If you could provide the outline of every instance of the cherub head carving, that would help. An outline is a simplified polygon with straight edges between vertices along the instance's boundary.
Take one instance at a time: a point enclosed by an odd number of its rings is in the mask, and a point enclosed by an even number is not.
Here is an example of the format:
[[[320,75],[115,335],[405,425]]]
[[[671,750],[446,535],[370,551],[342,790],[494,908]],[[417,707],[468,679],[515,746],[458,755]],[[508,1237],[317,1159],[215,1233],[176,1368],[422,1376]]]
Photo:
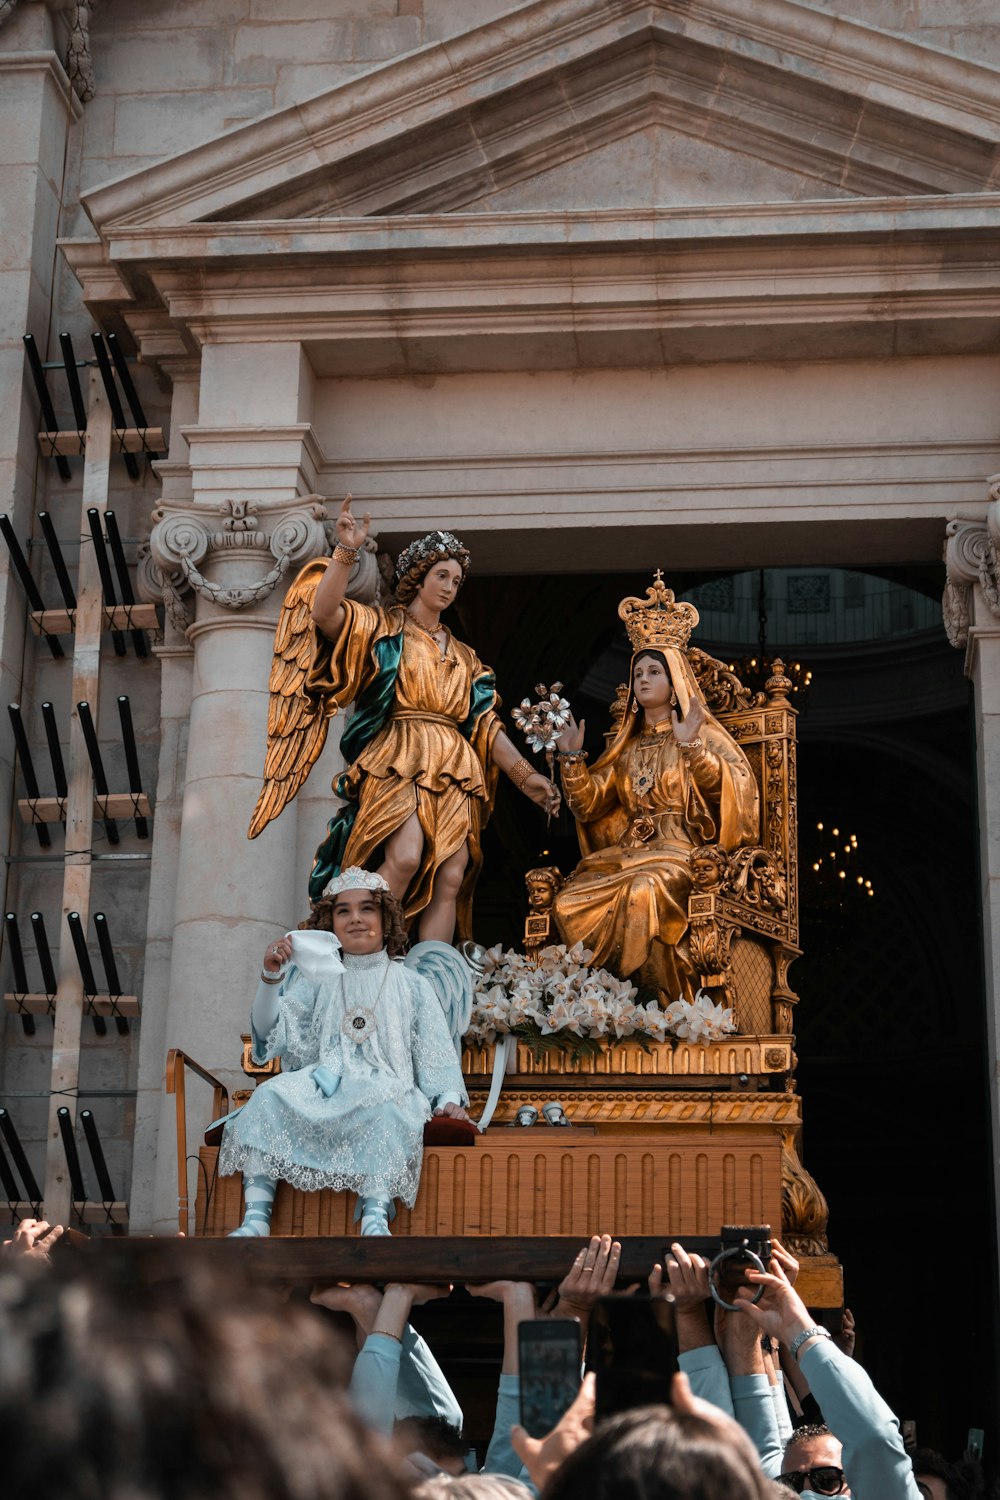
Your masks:
[[[694,849],[689,856],[692,882],[697,891],[706,892],[718,889],[722,884],[728,872],[729,858],[727,852],[718,845],[710,845]]]
[[[558,867],[549,866],[536,868],[527,872],[525,878],[529,907],[533,913],[541,913],[551,910],[556,894],[563,884],[563,877]]]

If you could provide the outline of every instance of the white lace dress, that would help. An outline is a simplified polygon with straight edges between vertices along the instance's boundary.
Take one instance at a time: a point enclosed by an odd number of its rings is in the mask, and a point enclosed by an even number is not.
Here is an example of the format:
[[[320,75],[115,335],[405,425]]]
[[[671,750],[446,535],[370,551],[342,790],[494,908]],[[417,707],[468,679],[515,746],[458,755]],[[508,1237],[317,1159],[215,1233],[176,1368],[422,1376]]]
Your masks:
[[[253,1058],[260,1063],[280,1055],[285,1071],[258,1086],[244,1107],[225,1126],[219,1160],[220,1175],[242,1172],[282,1179],[303,1190],[350,1190],[362,1196],[397,1197],[412,1207],[419,1183],[423,1128],[435,1104],[446,1099],[468,1103],[455,1049],[438,999],[427,981],[383,950],[371,955],[343,955],[344,973],[317,985],[292,964],[278,991],[278,1017],[265,1038],[253,1029]]]

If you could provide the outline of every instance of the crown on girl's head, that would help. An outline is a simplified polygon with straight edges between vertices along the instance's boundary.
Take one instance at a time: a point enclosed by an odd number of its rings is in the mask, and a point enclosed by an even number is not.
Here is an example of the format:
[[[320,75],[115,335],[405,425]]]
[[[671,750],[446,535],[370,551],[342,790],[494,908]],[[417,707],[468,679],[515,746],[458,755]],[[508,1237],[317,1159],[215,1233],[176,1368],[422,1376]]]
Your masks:
[[[321,898],[329,899],[345,890],[358,888],[370,890],[386,891],[390,889],[384,878],[378,873],[365,870],[359,867],[348,867],[329,881],[323,889]]]
[[[634,653],[644,649],[686,648],[691,632],[699,622],[699,612],[688,602],[676,603],[673,591],[663,584],[661,569],[656,569],[653,583],[646,591],[646,602],[634,596],[627,597],[621,601],[617,612],[625,625]]]

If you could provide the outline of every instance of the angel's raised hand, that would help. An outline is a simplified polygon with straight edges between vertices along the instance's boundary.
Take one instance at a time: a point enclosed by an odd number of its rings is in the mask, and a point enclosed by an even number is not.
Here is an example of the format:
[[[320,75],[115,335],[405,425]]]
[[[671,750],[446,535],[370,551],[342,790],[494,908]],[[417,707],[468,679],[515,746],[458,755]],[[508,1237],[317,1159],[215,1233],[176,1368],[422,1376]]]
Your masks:
[[[352,550],[359,550],[367,539],[370,522],[370,514],[365,512],[360,525],[352,514],[351,507],[352,496],[348,494],[343,501],[336,522],[337,537],[340,544]]]

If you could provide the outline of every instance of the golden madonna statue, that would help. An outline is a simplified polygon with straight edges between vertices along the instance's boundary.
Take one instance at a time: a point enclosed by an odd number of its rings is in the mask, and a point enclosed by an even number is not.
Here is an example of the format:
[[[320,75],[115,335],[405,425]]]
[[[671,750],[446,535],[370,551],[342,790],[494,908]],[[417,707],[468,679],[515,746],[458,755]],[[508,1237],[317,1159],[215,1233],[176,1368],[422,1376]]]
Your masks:
[[[709,844],[731,851],[759,840],[759,815],[757,783],[745,754],[708,709],[684,649],[699,615],[692,604],[676,603],[659,570],[645,600],[626,598],[619,607],[632,647],[629,702],[616,735],[590,770],[583,749],[583,726],[572,720],[558,742],[564,800],[576,819],[583,858],[555,897],[554,914],[563,940],[570,944],[581,941],[594,953],[594,963],[658,989],[664,1003],[693,996],[696,984],[687,941],[692,852]]]
[[[354,710],[340,741],[347,767],[333,783],[342,804],[318,849],[310,881],[310,898],[319,901],[328,882],[351,865],[376,869],[403,904],[407,922],[416,922],[421,939],[452,940],[457,922],[461,937],[471,937],[471,896],[481,863],[481,834],[491,810],[498,770],[503,770],[528,797],[546,810],[558,810],[559,794],[519,753],[501,727],[493,673],[441,622],[441,613],[453,604],[470,565],[470,553],[450,531],[436,531],[410,544],[397,559],[395,597],[384,609],[345,598],[350,571],[368,535],[369,515],[357,523],[346,497],[337,520],[338,543],[331,557],[306,564],[288,591],[276,631],[263,788],[248,833],[254,839],[297,793],[322,751],[330,718],[353,702]]]

